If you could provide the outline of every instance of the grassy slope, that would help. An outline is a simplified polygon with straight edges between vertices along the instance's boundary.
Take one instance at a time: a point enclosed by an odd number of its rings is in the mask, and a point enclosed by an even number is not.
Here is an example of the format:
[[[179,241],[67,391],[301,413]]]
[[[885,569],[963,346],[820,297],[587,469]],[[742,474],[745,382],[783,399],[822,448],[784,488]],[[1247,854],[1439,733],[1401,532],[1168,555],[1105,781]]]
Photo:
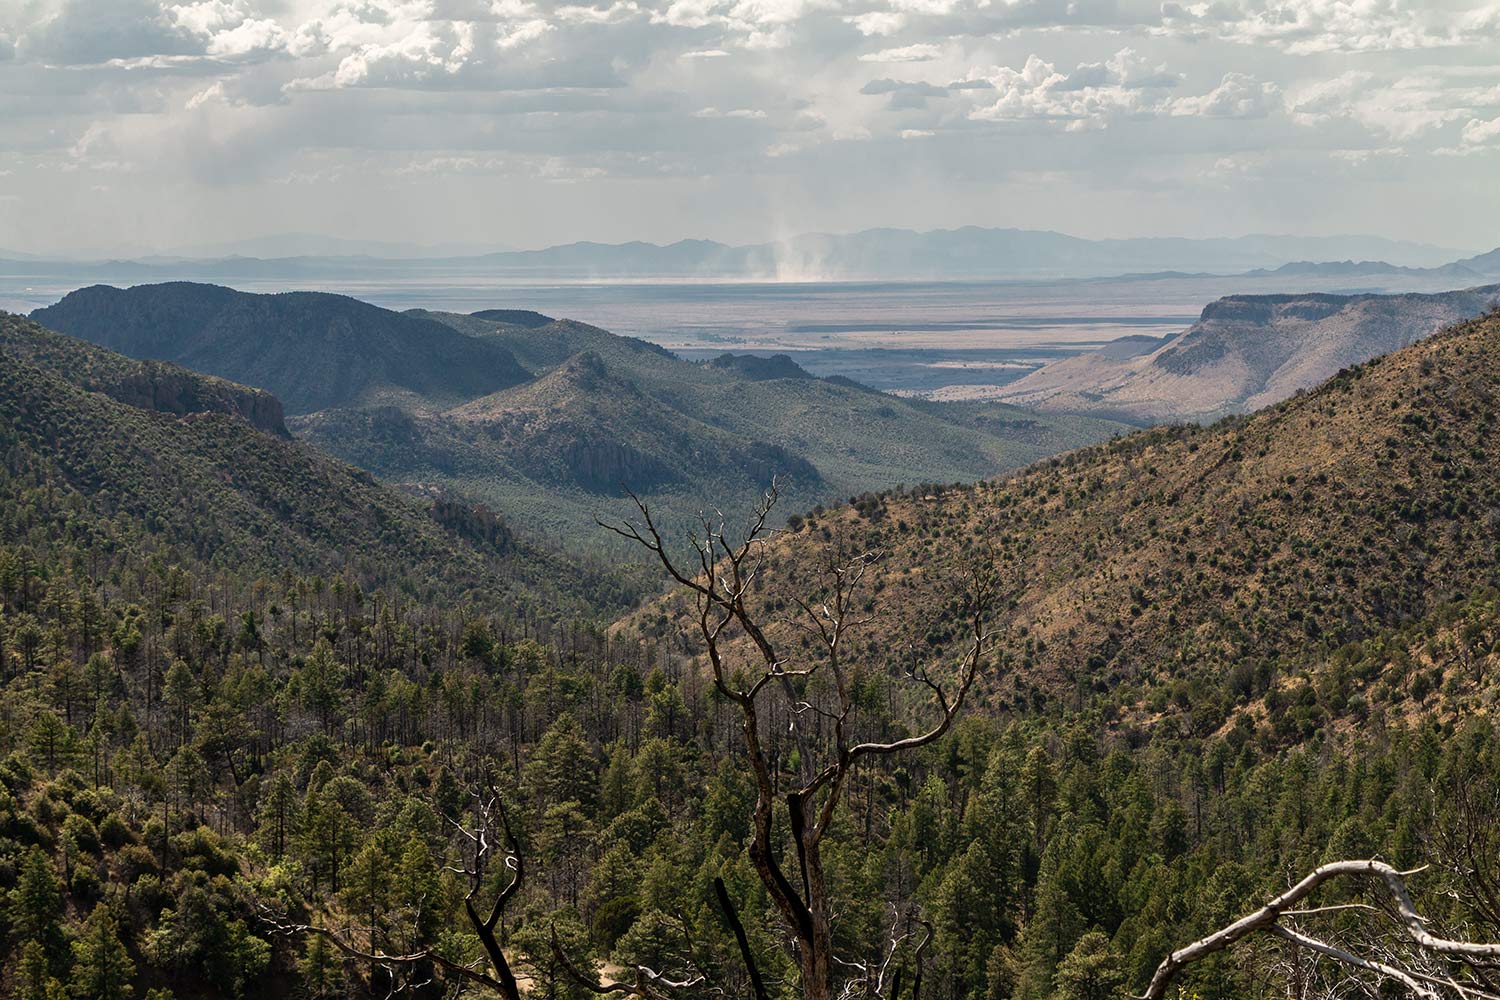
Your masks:
[[[1263,664],[1322,658],[1341,646],[1428,618],[1493,586],[1500,575],[1500,316],[1491,315],[1340,375],[1322,387],[1254,415],[1207,428],[1154,430],[1054,459],[1014,476],[969,488],[900,496],[831,512],[776,544],[767,568],[773,597],[808,588],[816,538],[830,536],[885,553],[872,582],[887,613],[860,643],[876,661],[891,661],[905,646],[946,648],[950,640],[942,619],[964,561],[990,549],[1004,566],[1016,603],[1006,616],[1007,669],[985,678],[990,698],[1012,706],[1108,692],[1127,704],[1148,704],[1149,687],[1202,680],[1232,687]],[[668,633],[678,597],[630,618],[622,628]]]

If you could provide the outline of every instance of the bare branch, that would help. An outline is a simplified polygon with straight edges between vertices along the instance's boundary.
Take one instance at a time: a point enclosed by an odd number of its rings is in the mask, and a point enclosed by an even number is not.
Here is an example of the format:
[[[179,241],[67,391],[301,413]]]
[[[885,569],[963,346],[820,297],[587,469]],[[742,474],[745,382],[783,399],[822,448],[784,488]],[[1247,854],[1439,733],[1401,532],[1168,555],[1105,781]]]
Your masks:
[[[600,995],[621,994],[641,997],[645,1000],[667,1000],[667,995],[660,990],[685,990],[702,984],[705,978],[700,975],[686,980],[676,981],[668,979],[662,974],[642,965],[633,966],[636,976],[634,983],[601,980],[585,973],[570,959],[562,948],[554,925],[551,931],[551,945],[555,959],[568,975],[589,991]]]
[[[359,948],[329,928],[311,924],[294,923],[279,917],[262,907],[262,919],[274,933],[284,936],[311,935],[325,939],[341,952],[352,958],[386,967],[408,967],[427,962],[445,971],[509,997],[500,981],[468,965],[450,960],[429,948],[401,954],[390,954],[377,949],[367,950]]]
[[[1329,881],[1348,875],[1377,878],[1395,906],[1396,915],[1406,937],[1423,952],[1464,963],[1491,962],[1500,957],[1500,944],[1478,943],[1440,937],[1428,931],[1428,921],[1417,909],[1406,886],[1405,878],[1422,870],[1400,871],[1383,862],[1372,860],[1347,860],[1323,865],[1260,909],[1166,957],[1158,967],[1142,1000],[1163,1000],[1172,981],[1184,966],[1227,948],[1259,930],[1305,946],[1335,960],[1370,971],[1401,983],[1420,997],[1438,997],[1422,974],[1363,958],[1283,926],[1283,918],[1299,913],[1325,912],[1335,907],[1296,910],[1296,905]],[[1444,980],[1457,989],[1476,995],[1491,995],[1476,993],[1451,980]],[[1353,904],[1345,908],[1374,908]]]

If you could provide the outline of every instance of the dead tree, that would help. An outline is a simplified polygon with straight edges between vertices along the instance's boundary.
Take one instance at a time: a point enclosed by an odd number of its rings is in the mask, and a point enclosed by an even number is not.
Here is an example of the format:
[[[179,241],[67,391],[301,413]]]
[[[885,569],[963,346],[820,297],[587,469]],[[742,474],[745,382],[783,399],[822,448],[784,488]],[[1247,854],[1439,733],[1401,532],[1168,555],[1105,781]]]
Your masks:
[[[1228,948],[1253,934],[1264,933],[1341,965],[1349,974],[1359,973],[1394,984],[1421,1000],[1500,1000],[1491,978],[1500,965],[1500,943],[1480,943],[1443,937],[1431,932],[1430,921],[1419,912],[1409,892],[1405,880],[1416,871],[1402,871],[1376,860],[1349,860],[1323,865],[1260,909],[1169,955],[1157,968],[1142,1000],[1165,1000],[1172,982],[1185,966]],[[1312,934],[1301,925],[1307,918],[1334,913],[1366,915],[1381,922],[1375,944],[1360,954],[1349,947]],[[1347,877],[1373,879],[1380,892],[1379,904],[1355,902],[1309,907],[1302,904],[1326,883]]]
[[[833,943],[834,910],[821,851],[851,771],[860,762],[923,747],[943,737],[962,707],[994,634],[987,629],[995,592],[992,567],[976,566],[969,581],[966,618],[971,634],[957,667],[957,679],[947,687],[918,664],[910,667],[909,677],[926,688],[939,709],[936,721],[920,734],[886,742],[855,741],[850,669],[845,650],[850,631],[871,621],[857,607],[856,596],[874,554],[832,560],[824,572],[825,594],[796,600],[802,617],[793,624],[814,640],[815,656],[801,662],[782,646],[750,603],[760,579],[771,513],[780,496],[775,480],[756,505],[740,539],[729,539],[722,514],[700,518],[701,532],[693,537],[693,562],[683,564],[670,552],[648,506],[632,492],[641,520],[601,525],[649,550],[673,580],[694,594],[697,630],[702,639],[716,690],[739,710],[744,747],[757,789],[748,857],[774,903],[792,941],[805,1000],[835,1000],[840,974]],[[774,692],[785,698],[802,766],[797,786],[780,794],[761,712]],[[818,767],[801,719],[814,718],[833,735],[826,762]],[[830,679],[832,690],[826,706],[799,697],[796,684],[808,684],[814,677]],[[749,645],[749,671],[736,670],[731,664],[730,628],[737,627]],[[794,855],[791,875],[783,864],[775,827],[778,811],[785,815]],[[744,950],[753,981],[759,981],[752,954]]]
[[[370,946],[362,949],[351,934],[315,924],[294,923],[267,911],[263,916],[274,932],[287,936],[308,935],[322,937],[347,956],[386,970],[394,983],[408,982],[414,972],[431,966],[448,975],[494,991],[505,1000],[521,1000],[518,985],[496,930],[508,904],[521,888],[525,873],[524,860],[499,793],[492,786],[487,793],[474,795],[474,826],[465,826],[448,817],[462,843],[459,863],[445,869],[465,878],[469,887],[463,902],[468,921],[485,952],[488,969],[445,956],[430,945],[407,953],[389,953],[374,947],[374,928],[369,929]],[[485,905],[481,901],[490,869],[497,859],[512,875]]]

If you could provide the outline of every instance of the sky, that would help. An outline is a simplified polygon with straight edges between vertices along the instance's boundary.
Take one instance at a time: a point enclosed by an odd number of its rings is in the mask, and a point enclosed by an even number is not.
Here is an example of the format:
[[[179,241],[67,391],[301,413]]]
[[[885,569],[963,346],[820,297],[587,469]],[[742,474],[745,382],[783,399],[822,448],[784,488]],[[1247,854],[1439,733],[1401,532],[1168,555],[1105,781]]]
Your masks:
[[[601,3],[519,0],[0,0],[0,249],[23,252],[150,252],[290,232],[423,244],[465,243],[527,248],[578,240],[666,242],[686,237],[753,243],[813,231],[988,225],[1051,229],[1087,236],[1369,233],[1470,249],[1500,244],[1500,0],[610,0]]]

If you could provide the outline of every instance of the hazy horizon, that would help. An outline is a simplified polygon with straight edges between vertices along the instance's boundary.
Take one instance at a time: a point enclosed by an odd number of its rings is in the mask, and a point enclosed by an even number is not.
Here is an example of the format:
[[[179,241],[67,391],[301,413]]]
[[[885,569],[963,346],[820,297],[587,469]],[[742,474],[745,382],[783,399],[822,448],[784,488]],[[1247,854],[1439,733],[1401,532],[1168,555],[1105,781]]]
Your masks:
[[[876,224],[852,230],[809,230],[764,240],[725,240],[690,232],[648,240],[635,238],[611,240],[584,237],[525,245],[436,240],[405,242],[393,235],[363,237],[331,232],[270,231],[231,236],[215,242],[152,246],[123,244],[42,249],[0,244],[0,255],[11,252],[44,259],[91,261],[156,257],[210,259],[220,256],[307,257],[334,257],[343,254],[399,260],[407,255],[414,260],[433,257],[459,258],[504,253],[528,253],[574,245],[621,246],[638,243],[660,248],[700,242],[718,243],[730,247],[757,246],[808,238],[840,238],[881,231],[926,234],[952,232],[968,228],[1058,235],[1096,242],[1127,241],[1211,241],[1292,240],[1385,243],[1442,254],[1463,255],[1485,252],[1500,244],[1500,233],[1491,244],[1463,245],[1408,239],[1375,232],[1331,232],[1305,233],[1250,231],[1189,235],[1185,233],[1140,231],[1087,236],[1051,227],[967,226],[941,227],[901,227]]]

